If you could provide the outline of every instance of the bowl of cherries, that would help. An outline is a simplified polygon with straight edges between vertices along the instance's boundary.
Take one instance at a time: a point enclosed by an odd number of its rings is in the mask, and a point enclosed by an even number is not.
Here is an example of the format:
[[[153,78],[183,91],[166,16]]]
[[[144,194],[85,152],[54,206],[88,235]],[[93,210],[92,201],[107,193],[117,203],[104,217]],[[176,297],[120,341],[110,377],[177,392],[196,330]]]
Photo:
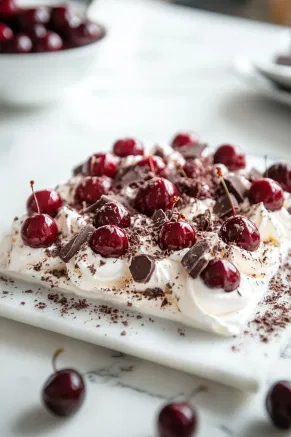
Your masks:
[[[59,99],[70,89],[76,85],[89,74],[98,57],[100,42],[106,34],[105,28],[101,25],[88,19],[72,7],[66,4],[55,6],[38,5],[26,7],[20,7],[12,0],[0,0],[0,98],[8,104],[27,105],[42,105]]]

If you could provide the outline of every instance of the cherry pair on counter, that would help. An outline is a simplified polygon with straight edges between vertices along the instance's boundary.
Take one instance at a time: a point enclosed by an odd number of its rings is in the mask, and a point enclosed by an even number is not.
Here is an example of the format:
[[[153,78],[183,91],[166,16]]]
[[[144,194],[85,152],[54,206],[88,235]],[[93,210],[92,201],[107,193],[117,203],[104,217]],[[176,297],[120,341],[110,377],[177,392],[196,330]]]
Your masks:
[[[14,53],[23,54],[33,52],[51,52],[83,46],[104,38],[105,32],[103,27],[87,19],[82,19],[67,5],[54,7],[46,6],[38,6],[27,8],[21,8],[16,5],[13,0],[1,0],[0,5],[0,53]]]

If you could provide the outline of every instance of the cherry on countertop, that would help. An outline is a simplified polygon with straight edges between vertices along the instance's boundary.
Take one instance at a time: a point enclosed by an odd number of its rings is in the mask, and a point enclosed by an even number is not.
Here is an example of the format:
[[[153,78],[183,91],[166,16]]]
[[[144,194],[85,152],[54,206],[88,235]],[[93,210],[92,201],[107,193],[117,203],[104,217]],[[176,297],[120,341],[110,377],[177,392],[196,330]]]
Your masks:
[[[271,419],[275,426],[281,429],[291,429],[291,382],[282,380],[276,383],[271,387],[267,395],[266,401],[266,405],[267,411]]]
[[[97,253],[104,257],[119,257],[123,255],[127,252],[128,246],[128,240],[126,232],[122,229],[117,226],[113,225],[106,225],[97,229],[90,237],[89,244],[92,250]]]
[[[148,182],[143,186],[138,189],[137,195],[135,199],[135,206],[137,210],[143,213],[148,215],[152,215],[154,211],[160,209],[165,210],[171,208],[174,197],[178,196],[178,191],[175,185],[166,179],[160,178],[154,178]]]
[[[143,155],[144,153],[144,147],[142,143],[140,141],[133,138],[123,138],[116,141],[113,146],[113,153],[118,156],[121,157],[126,157],[132,155],[136,156],[137,155]]]
[[[260,243],[260,234],[255,224],[251,221],[245,217],[236,215],[227,219],[220,228],[219,235],[225,243],[233,244],[239,247],[248,251],[255,251],[259,247]]]
[[[195,432],[196,432],[198,423],[197,414],[193,407],[189,403],[185,402],[175,403],[171,403],[165,406],[160,412],[158,418],[158,437],[193,437]]]
[[[91,177],[89,176],[84,178],[76,188],[75,196],[75,200],[80,204],[85,201],[88,204],[92,204],[98,200],[103,194],[107,194],[110,189],[111,189],[112,183],[111,179],[106,177]]]
[[[159,245],[162,250],[180,250],[191,247],[195,243],[197,239],[196,230],[188,223],[184,221],[179,221],[175,222],[168,222],[164,223],[160,231],[159,240]]]
[[[111,224],[111,225],[115,225],[121,228],[126,228],[130,226],[130,215],[127,209],[121,204],[112,202],[108,202],[99,209],[96,213],[94,219],[94,224],[98,229],[98,227]]]
[[[257,204],[263,202],[265,207],[270,211],[274,211],[279,210],[283,206],[284,200],[284,193],[282,187],[275,181],[271,179],[265,178],[263,179],[259,179],[253,182],[250,188],[248,195],[249,200],[251,204]]]
[[[224,164],[230,171],[235,171],[246,168],[246,162],[245,155],[239,150],[234,145],[224,144],[219,147],[214,154],[214,164]]]
[[[237,289],[240,284],[240,273],[236,267],[229,261],[224,259],[216,258],[217,259],[212,259],[202,273],[201,276],[205,284],[210,288],[222,288],[226,292],[230,292]]]

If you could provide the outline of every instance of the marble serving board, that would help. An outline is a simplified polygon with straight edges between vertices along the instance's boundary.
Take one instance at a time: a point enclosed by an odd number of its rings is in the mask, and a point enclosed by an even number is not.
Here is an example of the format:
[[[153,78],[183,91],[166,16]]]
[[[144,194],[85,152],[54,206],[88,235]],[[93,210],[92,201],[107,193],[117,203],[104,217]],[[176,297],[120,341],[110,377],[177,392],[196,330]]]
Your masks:
[[[114,308],[95,300],[81,300],[77,297],[54,289],[49,290],[38,286],[2,277],[0,281],[0,316],[62,334],[121,352],[206,378],[249,392],[256,392],[265,381],[271,368],[288,342],[290,331],[288,326],[268,336],[268,341],[261,341],[265,337],[253,323],[242,336],[234,338],[226,338],[187,327],[178,323],[150,317],[127,309]],[[268,309],[264,303],[259,309],[263,314]],[[282,276],[286,275],[285,270]]]

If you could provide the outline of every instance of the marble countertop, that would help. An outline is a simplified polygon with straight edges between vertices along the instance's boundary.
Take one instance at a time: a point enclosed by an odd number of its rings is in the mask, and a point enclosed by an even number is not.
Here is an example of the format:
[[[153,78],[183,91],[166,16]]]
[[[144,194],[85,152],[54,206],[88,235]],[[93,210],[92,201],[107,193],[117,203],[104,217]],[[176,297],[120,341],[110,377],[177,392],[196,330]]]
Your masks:
[[[134,135],[150,142],[168,140],[176,130],[192,129],[214,145],[226,141],[240,144],[246,151],[262,156],[291,157],[290,141],[291,135],[290,108],[268,100],[239,81],[232,73],[231,66],[234,57],[241,54],[257,57],[269,56],[276,48],[282,31],[279,27],[196,11],[155,1],[129,0],[98,0],[91,13],[109,27],[109,36],[103,47],[98,66],[84,89],[72,95],[66,102],[50,108],[20,110],[0,108],[0,155],[1,179],[0,190],[2,205],[9,204],[9,212],[3,208],[0,219],[0,230],[4,231],[13,216],[22,212],[28,192],[28,180],[34,178],[39,186],[49,186],[68,176],[72,167],[94,151],[109,148],[116,137]],[[36,436],[55,437],[96,437],[153,437],[155,433],[155,416],[162,404],[170,400],[190,398],[199,411],[201,426],[198,437],[266,437],[277,436],[279,432],[270,425],[264,409],[265,388],[259,394],[247,396],[228,388],[156,365],[58,335],[0,318],[0,348],[1,366],[0,437]],[[71,420],[58,420],[47,413],[40,405],[40,389],[51,370],[50,360],[54,350],[61,345],[67,351],[60,359],[60,364],[74,366],[86,374],[88,392],[84,408]],[[274,379],[291,378],[290,362],[291,347],[286,349],[269,378],[269,385]]]

